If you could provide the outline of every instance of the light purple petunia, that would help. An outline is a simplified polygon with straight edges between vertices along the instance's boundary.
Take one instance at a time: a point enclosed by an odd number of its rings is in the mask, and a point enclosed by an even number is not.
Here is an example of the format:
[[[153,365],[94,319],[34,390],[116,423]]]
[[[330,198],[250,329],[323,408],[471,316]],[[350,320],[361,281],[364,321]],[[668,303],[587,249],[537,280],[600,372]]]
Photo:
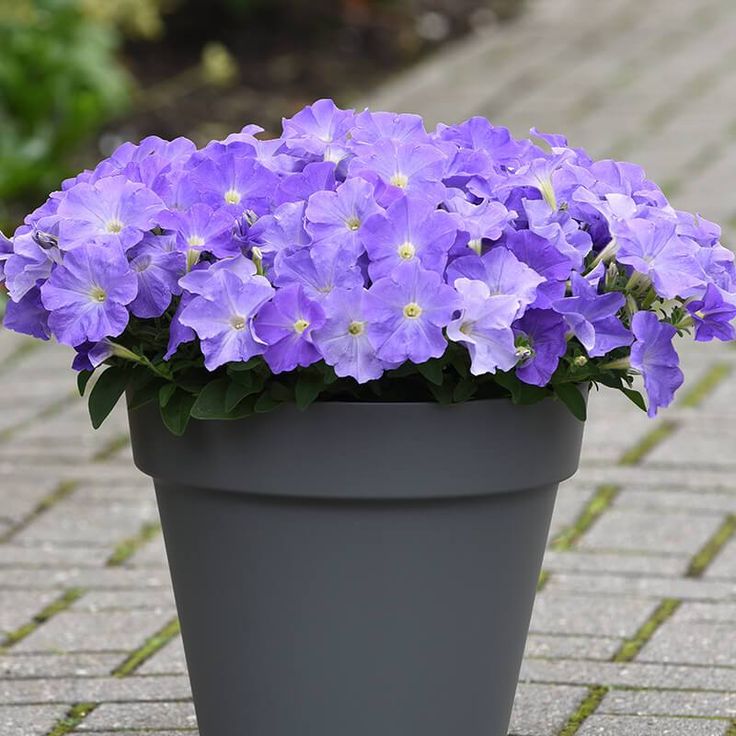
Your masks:
[[[147,235],[144,240],[127,253],[131,268],[138,280],[138,288],[136,298],[129,304],[129,310],[134,316],[142,318],[160,317],[169,306],[173,296],[181,292],[178,281],[186,271],[186,255],[176,248],[174,238],[170,236]]]
[[[438,209],[425,198],[414,195],[406,195],[394,201],[384,213],[374,215],[366,221],[361,236],[370,259],[369,274],[374,281],[390,274],[397,265],[417,259],[424,269],[443,273],[446,264],[449,250],[457,236],[457,219],[449,213]]]
[[[5,263],[13,252],[13,242],[0,231],[0,283],[5,282]]]
[[[161,227],[172,232],[175,236],[178,250],[187,255],[187,262],[190,267],[199,260],[200,255],[204,252],[208,252],[220,258],[226,258],[240,252],[239,244],[233,239],[233,215],[227,208],[214,209],[204,203],[197,203],[186,211],[168,211],[161,214],[158,221]]]
[[[619,347],[631,345],[633,337],[616,316],[625,304],[625,296],[619,292],[602,294],[583,277],[574,272],[571,281],[572,295],[557,301],[553,305],[553,309],[564,316],[571,331],[584,347],[590,357],[600,357]]]
[[[513,325],[522,358],[516,369],[516,374],[520,380],[531,385],[544,386],[548,384],[559,364],[560,358],[565,354],[567,345],[565,323],[561,316],[552,311],[533,309],[526,312],[524,316]],[[528,351],[528,355],[524,356],[524,351]]]
[[[728,301],[717,286],[711,283],[707,287],[702,298],[689,302],[687,307],[695,326],[695,340],[703,342],[718,339],[724,341],[736,340],[736,330],[731,322],[736,318],[736,296],[732,295]]]
[[[327,364],[332,366],[339,377],[351,376],[359,383],[377,379],[383,374],[385,368],[395,366],[386,364],[377,357],[375,348],[368,337],[366,312],[367,292],[364,288],[344,289],[337,288],[322,303],[326,318],[325,324],[313,333],[313,341]]]
[[[321,356],[313,342],[312,334],[325,324],[325,312],[318,302],[309,298],[301,285],[292,284],[277,290],[274,298],[261,309],[255,323],[256,334],[268,345],[264,357],[274,374],[292,370],[298,366],[306,367],[320,360]]]
[[[330,99],[321,99],[301,110],[293,118],[283,120],[284,141],[288,149],[297,155],[308,155],[336,163],[341,161],[348,154],[347,135],[352,126],[354,118],[354,110],[341,110]]]
[[[12,300],[18,301],[39,283],[46,281],[52,273],[54,266],[62,260],[57,247],[52,245],[47,247],[41,246],[33,230],[26,226],[21,226],[16,232],[13,241],[13,249],[10,255],[4,256],[4,274],[6,286]]]
[[[462,306],[460,316],[448,325],[447,332],[449,339],[466,345],[471,357],[471,374],[476,375],[510,370],[518,362],[514,334],[510,326],[518,313],[518,300],[511,296],[492,295],[487,285],[481,281],[460,278],[455,281],[455,288],[462,298]]]
[[[501,203],[489,200],[483,200],[477,204],[469,201],[463,193],[457,190],[452,190],[451,196],[446,200],[445,205],[449,212],[456,213],[458,220],[458,235],[452,249],[452,254],[458,256],[466,255],[472,252],[480,255],[487,250],[492,241],[499,239],[511,221],[516,217],[517,213],[509,210]]]
[[[383,211],[376,201],[372,185],[363,179],[358,178],[347,181],[337,187],[336,191],[320,191],[310,195],[305,211],[306,229],[316,243],[328,242],[338,247],[347,249],[356,259],[363,250],[361,236],[366,220],[375,214]]]
[[[406,360],[418,363],[442,356],[448,344],[441,329],[449,324],[455,311],[460,307],[460,300],[456,291],[444,283],[438,273],[423,269],[416,259],[396,268],[390,276],[378,280],[369,288],[366,312],[368,319],[368,335],[375,346],[379,358],[390,363],[400,363]]]
[[[207,370],[212,371],[225,363],[245,361],[264,352],[266,345],[253,331],[253,321],[258,309],[273,295],[274,290],[265,278],[255,275],[242,281],[235,273],[224,269],[219,271],[209,285],[207,296],[198,296],[191,300],[178,316],[181,324],[193,329],[199,338]]]
[[[58,341],[74,347],[86,341],[97,342],[105,338],[121,335],[128,323],[130,315],[126,306],[136,298],[138,287],[138,281],[121,248],[116,246],[93,243],[80,246],[65,254],[62,265],[57,268],[41,288],[42,305],[50,312],[48,320],[49,328]]]
[[[306,206],[306,202],[287,202],[276,208],[273,213],[257,218],[249,227],[245,237],[238,238],[247,249],[257,246],[263,258],[264,262],[270,268],[277,254],[284,251],[292,251],[311,244],[311,238],[305,229],[305,221],[304,214]]]
[[[43,340],[47,340],[52,336],[48,323],[49,312],[44,306],[41,300],[41,293],[39,287],[34,287],[26,292],[21,299],[8,301],[3,319],[3,326],[7,329]]]
[[[92,242],[113,246],[117,245],[126,250],[141,241],[145,232],[157,225],[157,219],[164,208],[162,200],[151,190],[139,183],[129,181],[125,176],[111,176],[97,181],[93,184],[79,183],[67,191],[58,206],[59,228],[59,247],[63,250],[70,250]]]
[[[631,365],[643,376],[645,389],[649,400],[648,413],[650,417],[655,416],[659,408],[669,406],[677,389],[683,384],[684,376],[679,367],[679,360],[675,349],[671,343],[677,331],[671,324],[661,322],[653,312],[639,311],[632,317],[632,329],[635,339],[631,349]]]
[[[274,202],[276,206],[288,202],[302,202],[308,200],[311,195],[320,191],[333,191],[336,187],[335,164],[331,162],[314,162],[306,165],[303,170],[289,175],[281,180],[275,193]]]

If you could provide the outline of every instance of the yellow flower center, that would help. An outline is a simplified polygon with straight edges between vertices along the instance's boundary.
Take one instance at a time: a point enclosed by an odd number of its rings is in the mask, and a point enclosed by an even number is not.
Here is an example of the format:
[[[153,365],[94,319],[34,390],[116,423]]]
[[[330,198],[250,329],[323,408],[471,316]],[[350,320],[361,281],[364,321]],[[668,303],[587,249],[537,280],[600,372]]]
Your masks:
[[[246,321],[241,315],[236,315],[231,318],[230,322],[233,329],[238,330],[243,330],[246,325]]]
[[[542,194],[544,199],[552,210],[557,210],[558,206],[552,182],[550,178],[541,178],[537,177],[538,185],[539,189]]]
[[[106,301],[107,297],[105,290],[98,286],[94,286],[90,292],[90,296],[92,300],[97,302],[102,303]]]
[[[409,182],[408,177],[404,174],[400,172],[396,172],[390,179],[390,184],[397,187],[402,188],[406,188]]]
[[[353,215],[347,219],[346,224],[349,230],[354,231],[358,230],[360,226],[361,222],[357,216]]]
[[[119,219],[115,218],[107,222],[107,232],[115,234],[120,233],[124,227],[124,225]]]
[[[482,247],[482,241],[479,237],[475,239],[471,239],[468,243],[468,247],[470,248],[479,255],[481,255]]]
[[[191,235],[187,240],[187,244],[192,247],[197,247],[204,246],[205,242],[204,238],[199,235]]]
[[[225,202],[229,204],[236,205],[240,203],[241,197],[240,193],[233,189],[229,189],[224,195]]]
[[[472,334],[474,322],[464,322],[460,328],[460,332],[468,336]]]
[[[308,328],[310,323],[303,319],[299,319],[293,323],[293,328],[296,333],[301,334]]]
[[[416,302],[411,302],[405,306],[403,310],[404,316],[410,319],[417,319],[422,313],[422,309]]]
[[[349,324],[348,330],[349,334],[353,336],[358,336],[364,333],[365,327],[365,323],[358,321],[354,321]]]
[[[409,242],[405,242],[400,245],[397,251],[401,259],[406,260],[410,260],[414,257],[415,253],[415,247]]]

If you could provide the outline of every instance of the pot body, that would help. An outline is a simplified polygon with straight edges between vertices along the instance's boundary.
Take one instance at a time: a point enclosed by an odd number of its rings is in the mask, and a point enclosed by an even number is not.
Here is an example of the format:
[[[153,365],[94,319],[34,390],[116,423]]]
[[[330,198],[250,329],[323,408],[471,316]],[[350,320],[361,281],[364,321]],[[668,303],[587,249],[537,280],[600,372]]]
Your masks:
[[[514,407],[506,401],[481,401],[450,407],[420,404],[318,404],[302,414],[291,408],[234,422],[194,422],[181,439],[168,434],[151,406],[129,415],[136,464],[154,478],[201,736],[449,736],[505,736],[558,482],[576,470],[583,425],[552,400],[530,407]]]

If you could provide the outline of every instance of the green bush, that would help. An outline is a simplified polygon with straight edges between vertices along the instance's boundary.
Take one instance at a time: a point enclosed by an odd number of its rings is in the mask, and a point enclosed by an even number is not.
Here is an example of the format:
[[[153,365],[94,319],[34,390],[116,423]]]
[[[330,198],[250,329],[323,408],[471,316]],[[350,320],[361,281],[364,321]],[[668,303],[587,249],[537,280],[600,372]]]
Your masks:
[[[69,173],[68,166],[79,144],[96,131],[113,114],[125,108],[129,98],[128,78],[114,57],[119,39],[114,29],[85,15],[80,0],[14,0],[12,8],[0,8],[0,197],[6,205],[9,198],[36,195],[58,186],[59,181]]]

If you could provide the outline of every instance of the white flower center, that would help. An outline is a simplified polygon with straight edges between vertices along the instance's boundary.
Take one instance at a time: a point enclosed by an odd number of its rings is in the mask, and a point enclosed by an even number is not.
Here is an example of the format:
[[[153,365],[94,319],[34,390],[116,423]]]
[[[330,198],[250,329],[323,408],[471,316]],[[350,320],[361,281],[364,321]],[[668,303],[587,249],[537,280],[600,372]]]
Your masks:
[[[117,218],[113,218],[108,222],[106,226],[107,232],[114,234],[120,233],[124,227],[124,223]]]
[[[358,230],[361,224],[360,220],[357,216],[353,215],[346,220],[346,224],[349,230],[354,231]]]
[[[416,302],[411,302],[406,305],[403,309],[404,317],[411,319],[415,319],[419,318],[422,313],[422,309]]]
[[[308,328],[310,323],[303,319],[297,319],[293,324],[293,328],[296,333],[301,334]]]
[[[187,244],[192,247],[199,247],[204,245],[205,241],[203,237],[199,235],[190,235],[187,239]]]
[[[409,180],[405,174],[401,172],[397,172],[390,178],[390,184],[397,187],[401,188],[405,188],[408,186]]]
[[[107,296],[105,290],[98,286],[93,286],[90,292],[90,298],[94,301],[101,303],[106,302]]]
[[[246,322],[245,318],[239,315],[235,315],[231,317],[230,322],[233,329],[238,330],[242,330],[246,327]]]
[[[537,177],[539,189],[542,194],[544,199],[552,210],[557,210],[558,206],[552,182],[550,178],[543,178]]]
[[[460,328],[460,332],[467,336],[471,336],[473,331],[474,323],[469,321],[463,323]]]
[[[231,189],[224,193],[224,198],[226,203],[230,204],[235,205],[239,204],[241,200],[241,195],[237,190]]]
[[[152,260],[150,256],[141,256],[131,263],[132,268],[140,273],[144,272],[150,267]]]
[[[398,247],[397,252],[401,259],[406,260],[410,260],[414,257],[415,253],[415,248],[413,244],[409,242],[405,242]]]
[[[364,333],[365,327],[365,323],[358,321],[352,321],[349,326],[348,329],[349,334],[353,336],[358,336]]]
[[[482,238],[475,238],[468,241],[468,247],[481,256],[482,246]]]

